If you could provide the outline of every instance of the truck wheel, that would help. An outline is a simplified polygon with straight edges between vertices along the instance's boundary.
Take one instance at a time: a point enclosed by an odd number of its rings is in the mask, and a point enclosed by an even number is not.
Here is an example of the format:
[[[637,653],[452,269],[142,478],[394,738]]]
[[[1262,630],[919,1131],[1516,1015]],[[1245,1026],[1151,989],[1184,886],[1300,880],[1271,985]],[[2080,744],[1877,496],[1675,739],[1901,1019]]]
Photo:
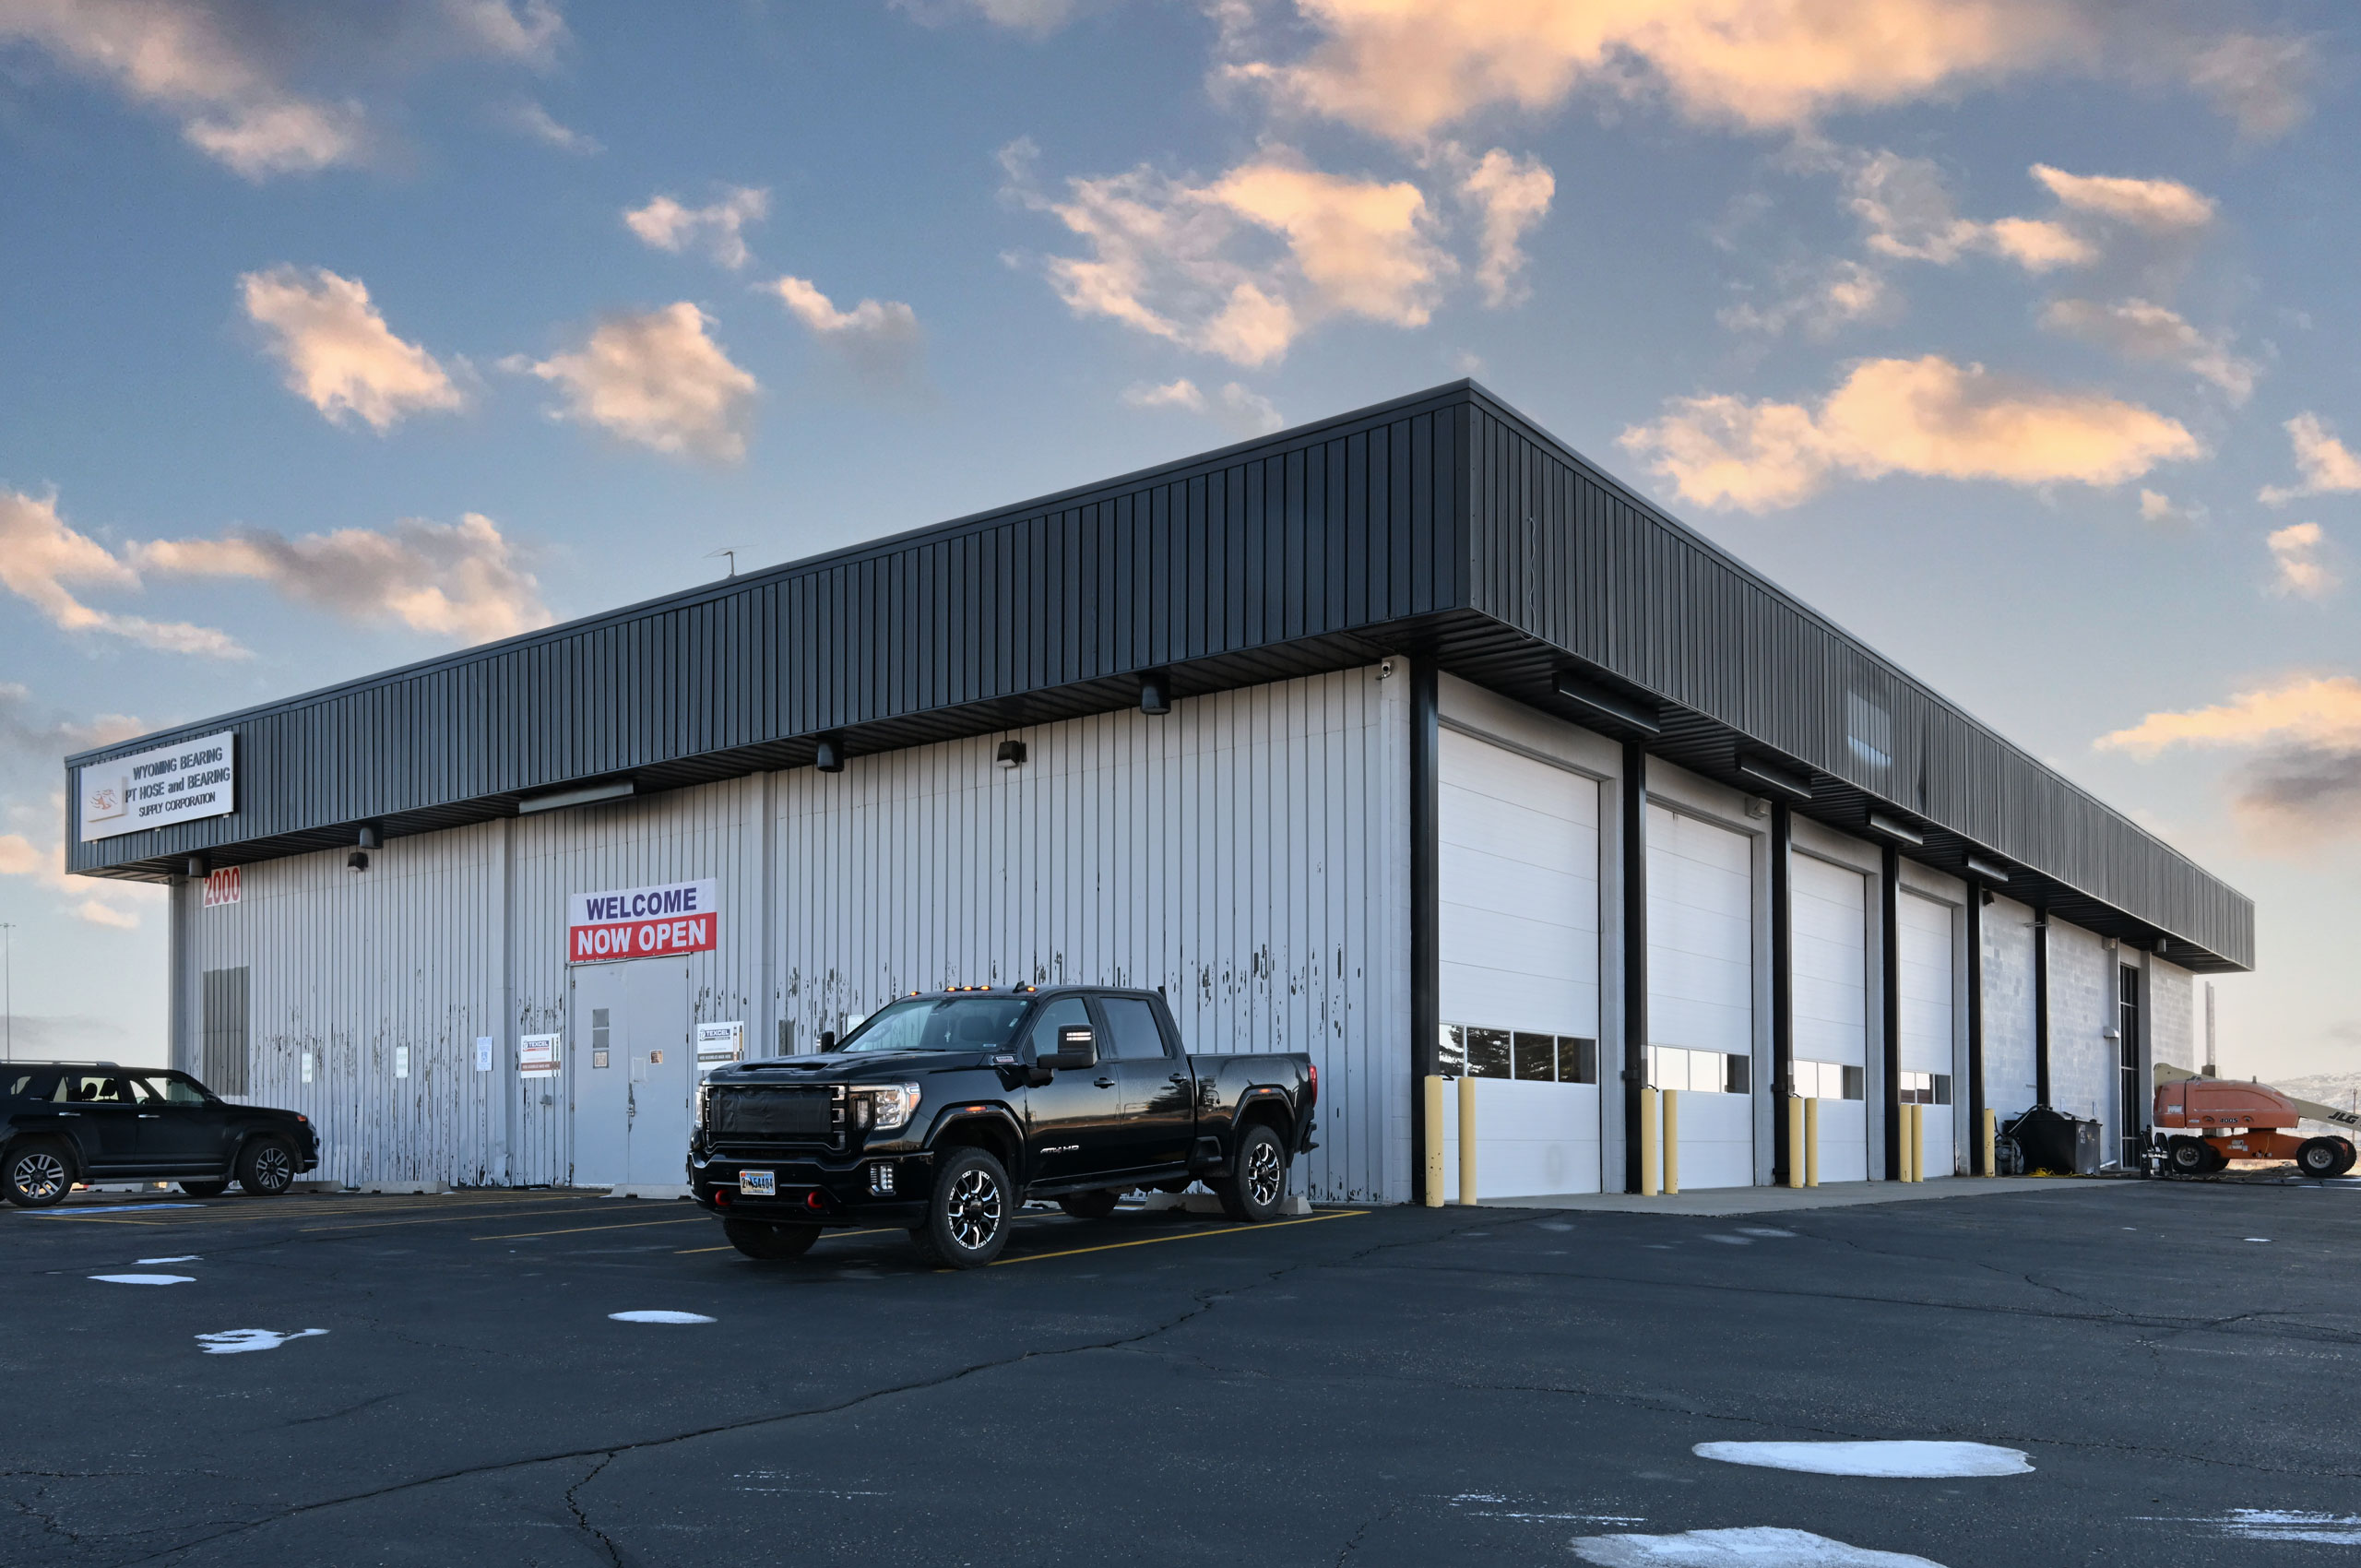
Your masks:
[[[2176,1137],[2168,1141],[2167,1161],[2174,1173],[2185,1175],[2204,1174],[2210,1167],[2209,1151],[2202,1140],[2189,1137]]]
[[[1280,1215],[1287,1190],[1287,1164],[1280,1138],[1266,1123],[1250,1125],[1240,1137],[1231,1158],[1232,1175],[1209,1182],[1228,1218],[1240,1223],[1263,1223]]]
[[[284,1141],[275,1137],[259,1137],[249,1142],[240,1155],[235,1170],[240,1186],[251,1196],[274,1196],[283,1194],[291,1187],[295,1175],[295,1159],[292,1150]]]
[[[2317,1137],[2307,1140],[2298,1146],[2296,1163],[2301,1173],[2308,1177],[2326,1179],[2337,1175],[2345,1159],[2345,1153],[2336,1139],[2329,1137]]]
[[[70,1152],[62,1145],[48,1141],[31,1141],[9,1150],[0,1172],[0,1192],[8,1203],[22,1207],[47,1207],[60,1203],[70,1192],[74,1180]]]
[[[778,1224],[732,1218],[722,1220],[726,1239],[746,1257],[765,1261],[787,1261],[801,1256],[814,1242],[822,1230],[821,1226],[802,1224]]]
[[[1015,1194],[1003,1164],[982,1148],[970,1146],[955,1149],[939,1162],[926,1219],[909,1231],[919,1251],[931,1262],[953,1268],[972,1268],[990,1264],[1003,1249],[1016,1206]]]
[[[1108,1189],[1064,1194],[1056,1199],[1059,1206],[1067,1215],[1080,1219],[1096,1220],[1109,1218],[1117,1207],[1120,1194],[1115,1190]]]

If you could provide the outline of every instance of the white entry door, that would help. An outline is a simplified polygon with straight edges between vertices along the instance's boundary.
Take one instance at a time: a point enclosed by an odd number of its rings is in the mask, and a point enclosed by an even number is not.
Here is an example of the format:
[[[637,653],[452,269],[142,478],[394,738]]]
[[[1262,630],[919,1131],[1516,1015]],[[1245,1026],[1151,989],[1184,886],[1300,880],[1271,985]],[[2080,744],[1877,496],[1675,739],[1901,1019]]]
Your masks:
[[[1946,1177],[1955,1173],[1953,1088],[1953,908],[1904,889],[1899,898],[1899,987],[1901,1027],[1898,1096],[1904,1103],[1920,1104],[1925,1132],[1924,1178]]]
[[[1440,997],[1445,1074],[1473,1078],[1477,1100],[1477,1189],[1485,1198],[1597,1192],[1600,1185],[1598,1054],[1598,785],[1587,778],[1453,731],[1442,733],[1439,791]],[[1456,1111],[1444,1117],[1446,1188],[1455,1198],[1458,1175]]]
[[[676,956],[576,966],[573,969],[568,1075],[572,1087],[573,1184],[577,1186],[683,1185],[694,1054],[689,1038],[687,958]]]
[[[1647,814],[1647,915],[1649,1069],[1655,1087],[1679,1090],[1679,1179],[1683,1189],[1750,1185],[1754,1181],[1751,1052],[1753,1046],[1752,842],[1748,836],[1650,803]]]
[[[1796,1093],[1820,1100],[1818,1173],[1823,1182],[1867,1181],[1869,1170],[1864,1094],[1868,1011],[1869,877],[1862,872],[1798,853],[1791,859],[1793,1043]]]

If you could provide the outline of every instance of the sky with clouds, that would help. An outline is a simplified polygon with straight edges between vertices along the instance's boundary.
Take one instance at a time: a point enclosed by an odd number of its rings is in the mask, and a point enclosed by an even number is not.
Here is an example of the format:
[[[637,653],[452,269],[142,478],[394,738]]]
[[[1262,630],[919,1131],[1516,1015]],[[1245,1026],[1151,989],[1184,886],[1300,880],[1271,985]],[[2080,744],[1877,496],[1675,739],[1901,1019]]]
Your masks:
[[[2263,0],[896,0],[665,8],[515,0],[391,0],[357,9],[278,0],[0,0],[0,921],[13,923],[18,1048],[154,1057],[163,1029],[164,919],[156,891],[59,874],[63,754],[624,602],[718,575],[942,519],[1470,375],[2258,899],[2260,972],[2220,982],[2225,1065],[2270,1075],[2348,1067],[2361,1043],[2348,944],[2361,934],[2361,362],[2352,351],[2361,221],[2351,165],[2360,27],[2348,6]]]

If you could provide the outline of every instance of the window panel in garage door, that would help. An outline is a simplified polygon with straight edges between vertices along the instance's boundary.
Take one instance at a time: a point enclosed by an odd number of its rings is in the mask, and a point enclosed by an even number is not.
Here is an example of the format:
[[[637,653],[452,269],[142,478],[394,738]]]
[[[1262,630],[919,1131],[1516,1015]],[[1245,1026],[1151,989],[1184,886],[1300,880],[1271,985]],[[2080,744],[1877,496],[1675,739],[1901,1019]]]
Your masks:
[[[1440,736],[1439,830],[1440,1004],[1447,1040],[1444,1073],[1470,1072],[1476,1095],[1477,1190],[1485,1198],[1596,1192],[1600,1182],[1596,1046],[1598,1012],[1598,784],[1585,777],[1447,730]],[[1457,1197],[1457,1116],[1445,1118],[1447,1195]]]
[[[1751,1057],[1753,1049],[1752,842],[1747,836],[1651,804],[1648,813],[1647,885],[1649,1038],[1660,1058],[1670,1059],[1667,1048]],[[1697,1085],[1715,1075],[1697,1075],[1692,1056],[1679,1104],[1679,1174],[1683,1188],[1748,1185],[1753,1179],[1752,1094],[1700,1092]]]
[[[1820,1099],[1818,1170],[1823,1182],[1866,1181],[1869,1170],[1866,1108],[1859,1093],[1867,1043],[1869,879],[1864,873],[1797,853],[1791,861],[1794,1039],[1797,1093]]]
[[[1903,1102],[1921,1104],[1926,1137],[1926,1175],[1933,1177],[1953,1172],[1952,1051],[1953,1045],[1953,912],[1951,907],[1904,890],[1898,898],[1901,1083],[1895,1087]]]

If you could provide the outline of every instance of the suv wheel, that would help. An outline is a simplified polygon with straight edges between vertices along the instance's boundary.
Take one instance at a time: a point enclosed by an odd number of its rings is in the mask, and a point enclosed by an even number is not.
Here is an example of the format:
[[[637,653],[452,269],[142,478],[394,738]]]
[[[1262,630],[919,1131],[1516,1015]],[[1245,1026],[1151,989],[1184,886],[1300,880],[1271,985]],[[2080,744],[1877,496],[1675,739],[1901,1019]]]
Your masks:
[[[962,1147],[955,1150],[939,1162],[927,1218],[911,1231],[913,1241],[931,1261],[953,1268],[971,1268],[990,1264],[1003,1249],[1017,1203],[1005,1170],[992,1155],[979,1147]]]
[[[1287,1163],[1281,1140],[1269,1125],[1258,1123],[1244,1129],[1232,1154],[1231,1175],[1209,1182],[1228,1218],[1239,1222],[1262,1223],[1280,1216],[1287,1194]]]
[[[1106,1218],[1116,1210],[1120,1195],[1115,1190],[1107,1189],[1063,1194],[1055,1199],[1059,1206],[1067,1215],[1081,1219],[1095,1220]]]
[[[814,1243],[823,1228],[814,1224],[778,1224],[742,1218],[725,1218],[722,1223],[726,1238],[736,1249],[748,1257],[766,1261],[786,1261],[801,1256]]]
[[[230,1185],[229,1180],[189,1180],[184,1179],[176,1183],[185,1195],[199,1198],[211,1198],[222,1195]]]
[[[282,1194],[291,1187],[295,1174],[295,1159],[292,1150],[283,1140],[274,1137],[263,1137],[251,1140],[241,1153],[235,1172],[240,1185],[249,1195],[272,1196]]]
[[[72,1189],[74,1179],[69,1152],[61,1145],[45,1140],[23,1144],[6,1153],[4,1168],[0,1168],[0,1194],[9,1203],[21,1207],[47,1207],[60,1203]]]

